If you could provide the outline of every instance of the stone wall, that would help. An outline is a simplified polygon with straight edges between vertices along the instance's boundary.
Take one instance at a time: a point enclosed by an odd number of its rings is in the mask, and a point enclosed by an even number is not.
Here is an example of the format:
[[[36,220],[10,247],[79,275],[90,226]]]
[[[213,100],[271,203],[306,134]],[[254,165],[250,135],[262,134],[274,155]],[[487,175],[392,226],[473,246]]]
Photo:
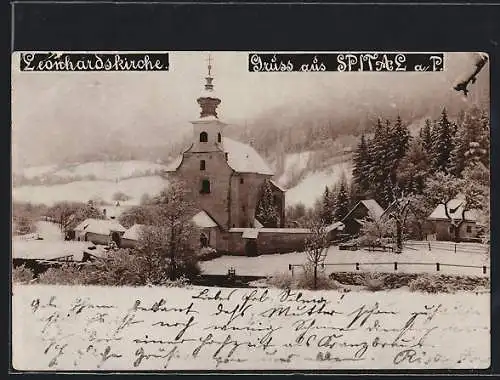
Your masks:
[[[257,230],[259,231],[256,241],[258,254],[266,254],[285,253],[297,251],[304,251],[305,247],[305,240],[309,234],[305,229],[295,229],[279,228],[267,229],[265,228]],[[224,234],[228,236],[228,250],[224,253],[238,255],[247,255],[245,248],[248,239],[243,238],[244,229],[237,229]]]

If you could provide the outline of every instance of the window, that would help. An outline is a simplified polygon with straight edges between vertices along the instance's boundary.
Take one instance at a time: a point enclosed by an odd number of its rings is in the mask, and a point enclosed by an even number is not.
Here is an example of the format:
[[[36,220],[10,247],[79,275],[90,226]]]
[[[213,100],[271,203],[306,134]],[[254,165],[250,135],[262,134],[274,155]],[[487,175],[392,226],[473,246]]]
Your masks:
[[[225,153],[225,160],[228,161],[228,153]]]
[[[472,228],[470,225],[466,227],[466,231],[467,233],[471,233],[472,232]]]
[[[208,179],[204,179],[203,181],[202,179],[202,184],[201,191],[199,192],[207,194],[210,193],[210,181]]]
[[[204,131],[200,133],[200,142],[207,142],[208,140],[208,136],[207,132],[204,132]]]
[[[218,133],[218,137],[217,140],[220,144],[222,138],[221,135],[221,133]]]
[[[242,178],[240,178],[240,184],[243,184],[244,183],[244,179]]]
[[[202,171],[206,170],[206,162],[205,160],[201,160],[200,163],[200,170]]]

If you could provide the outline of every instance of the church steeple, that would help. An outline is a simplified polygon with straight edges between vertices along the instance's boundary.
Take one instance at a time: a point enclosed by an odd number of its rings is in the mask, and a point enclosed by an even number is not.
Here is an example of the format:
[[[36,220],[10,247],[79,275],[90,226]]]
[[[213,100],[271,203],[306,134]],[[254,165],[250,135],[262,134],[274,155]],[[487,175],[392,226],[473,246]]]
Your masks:
[[[212,58],[210,54],[208,58],[208,73],[205,78],[206,82],[204,86],[204,92],[202,96],[197,99],[198,104],[200,105],[201,109],[200,118],[211,116],[218,118],[217,111],[217,106],[221,103],[220,99],[215,96],[214,89],[212,72]]]

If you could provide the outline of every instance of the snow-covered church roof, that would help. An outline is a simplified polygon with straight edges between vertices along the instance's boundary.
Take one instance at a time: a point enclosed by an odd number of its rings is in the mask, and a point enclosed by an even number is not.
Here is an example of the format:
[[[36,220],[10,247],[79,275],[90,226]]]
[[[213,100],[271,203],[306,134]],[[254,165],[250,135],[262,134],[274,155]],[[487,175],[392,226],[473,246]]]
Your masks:
[[[255,149],[250,145],[225,137],[223,137],[220,146],[225,153],[227,153],[228,159],[228,165],[234,170],[239,173],[255,173],[267,175],[273,175],[274,173],[269,167],[265,161]],[[177,170],[181,164],[183,156],[181,154],[167,165],[166,172],[172,172]]]
[[[222,145],[224,152],[228,153],[228,163],[231,168],[240,173],[255,173],[269,175],[273,175],[274,173],[269,167],[265,161],[255,149],[250,145],[246,144],[224,137],[222,140]]]

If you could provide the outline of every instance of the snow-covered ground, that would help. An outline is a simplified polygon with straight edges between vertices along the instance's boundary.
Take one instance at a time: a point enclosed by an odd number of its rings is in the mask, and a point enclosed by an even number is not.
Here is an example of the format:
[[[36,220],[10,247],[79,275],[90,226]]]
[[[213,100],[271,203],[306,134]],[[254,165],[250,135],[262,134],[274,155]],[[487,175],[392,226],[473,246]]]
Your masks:
[[[356,271],[355,263],[360,263],[359,271],[367,271],[394,272],[394,262],[416,264],[398,264],[398,272],[424,272],[450,274],[483,275],[482,266],[490,266],[489,254],[476,250],[469,252],[456,252],[437,248],[430,251],[423,247],[417,250],[405,249],[400,255],[388,252],[369,252],[365,250],[353,251],[340,250],[335,246],[331,246],[328,252],[325,263],[334,263],[343,265],[327,266],[326,272],[343,271]],[[273,275],[279,273],[288,272],[288,264],[301,265],[306,263],[306,253],[296,253],[265,255],[255,257],[225,256],[201,263],[204,274],[227,274],[228,268],[234,268],[238,275],[260,276]],[[443,265],[446,264],[479,266],[482,268],[452,267]],[[440,263],[440,272],[436,272],[435,263]],[[417,263],[430,263],[434,265],[423,265]],[[367,265],[362,263],[377,263]],[[486,275],[490,275],[488,270]]]
[[[169,183],[160,176],[146,176],[116,181],[106,181],[102,180],[94,181],[76,181],[65,184],[46,186],[28,186],[14,187],[12,195],[14,201],[20,201],[36,203],[41,203],[49,205],[59,201],[71,201],[86,202],[90,199],[95,199],[99,198],[106,201],[111,202],[113,194],[119,191],[133,198],[127,202],[131,204],[139,203],[140,199],[143,194],[156,195]]]
[[[376,292],[304,291],[292,294],[276,289],[247,289],[131,287],[86,287],[27,285],[14,285],[12,292],[12,335],[13,367],[18,370],[241,370],[400,369],[486,369],[490,364],[490,293],[434,294],[410,293],[402,289]]]
[[[133,176],[141,176],[149,174],[154,174],[165,169],[164,165],[159,164],[147,161],[135,160],[127,161],[102,161],[90,162],[78,164],[78,163],[61,166],[53,165],[28,167],[16,173],[22,175],[28,178],[32,178],[41,176],[52,175],[62,178],[68,178],[94,176],[99,180],[113,180],[132,177]]]
[[[326,186],[330,187],[339,182],[343,172],[348,180],[351,178],[351,167],[349,163],[341,163],[339,164],[335,164],[325,169],[307,174],[295,187],[288,189],[285,195],[286,206],[302,203],[307,207],[313,207],[316,200],[321,198]]]

